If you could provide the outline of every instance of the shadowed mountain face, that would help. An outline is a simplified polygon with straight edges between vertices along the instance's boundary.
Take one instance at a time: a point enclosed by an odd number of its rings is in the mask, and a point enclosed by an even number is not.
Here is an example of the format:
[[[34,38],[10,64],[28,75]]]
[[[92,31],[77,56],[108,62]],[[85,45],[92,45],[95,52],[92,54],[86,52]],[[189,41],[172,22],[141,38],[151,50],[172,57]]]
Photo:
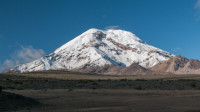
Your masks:
[[[192,59],[190,59],[190,60],[182,56],[178,55],[179,56],[176,56],[166,61],[155,66],[151,68],[152,71],[157,72],[164,73],[162,72],[166,73],[181,74],[200,74],[200,61]]]

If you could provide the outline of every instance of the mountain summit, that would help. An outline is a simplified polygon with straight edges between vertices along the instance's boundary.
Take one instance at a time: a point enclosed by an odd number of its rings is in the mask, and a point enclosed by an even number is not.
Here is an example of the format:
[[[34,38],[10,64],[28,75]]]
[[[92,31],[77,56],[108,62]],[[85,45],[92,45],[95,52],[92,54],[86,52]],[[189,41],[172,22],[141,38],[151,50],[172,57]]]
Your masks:
[[[90,29],[57,49],[52,53],[46,56],[32,62],[25,64],[19,65],[13,68],[9,69],[10,72],[19,72],[19,73],[36,71],[51,70],[69,70],[78,69],[86,67],[100,67],[110,65],[120,66],[124,67],[128,67],[137,62],[139,66],[146,68],[150,68],[169,59],[175,55],[173,55],[160,49],[147,44],[144,42],[134,34],[128,31],[111,29],[105,31],[92,28],[94,29]]]

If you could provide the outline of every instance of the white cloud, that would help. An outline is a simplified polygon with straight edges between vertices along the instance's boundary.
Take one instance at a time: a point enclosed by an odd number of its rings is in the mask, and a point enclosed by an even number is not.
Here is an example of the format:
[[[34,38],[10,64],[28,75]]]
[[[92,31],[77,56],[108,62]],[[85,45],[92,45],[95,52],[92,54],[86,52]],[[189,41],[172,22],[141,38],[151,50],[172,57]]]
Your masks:
[[[197,0],[196,4],[195,5],[195,9],[200,9],[200,0]]]
[[[31,46],[26,46],[28,47],[21,46],[21,49],[17,50],[12,54],[10,55],[10,59],[6,59],[0,66],[0,72],[11,67],[21,64],[27,63],[42,57],[43,55],[44,57],[45,52],[41,49],[35,49]]]
[[[197,0],[197,1],[194,6],[196,13],[195,11],[196,20],[199,21],[200,19],[200,0]]]
[[[14,66],[14,62],[11,60],[6,59],[3,64],[4,67],[7,68]]]
[[[15,56],[13,58],[17,57],[17,60],[20,60],[20,62],[25,63],[32,61],[41,57],[45,54],[43,50],[41,49],[35,49],[31,46],[26,47],[22,46],[21,45],[21,49],[16,51],[13,56]]]
[[[104,28],[105,30],[114,29],[119,29],[121,27],[117,26],[108,26]]]

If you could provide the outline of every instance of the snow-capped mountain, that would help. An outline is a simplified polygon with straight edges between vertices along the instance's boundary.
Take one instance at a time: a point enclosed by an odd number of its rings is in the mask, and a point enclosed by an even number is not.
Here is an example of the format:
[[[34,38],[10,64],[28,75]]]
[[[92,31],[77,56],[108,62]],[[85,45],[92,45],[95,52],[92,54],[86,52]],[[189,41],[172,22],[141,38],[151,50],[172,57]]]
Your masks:
[[[10,69],[10,71],[13,71],[21,73],[24,72],[41,71],[46,70],[70,70],[84,67],[85,66],[98,66],[113,65],[128,67],[133,63],[137,63],[141,66],[145,68],[149,68],[154,66],[169,59],[175,55],[173,55],[160,49],[147,44],[144,42],[133,33],[127,31],[110,29],[105,31],[97,29],[90,29],[83,33],[54,51],[54,52],[46,56],[32,62],[25,64],[20,65]]]

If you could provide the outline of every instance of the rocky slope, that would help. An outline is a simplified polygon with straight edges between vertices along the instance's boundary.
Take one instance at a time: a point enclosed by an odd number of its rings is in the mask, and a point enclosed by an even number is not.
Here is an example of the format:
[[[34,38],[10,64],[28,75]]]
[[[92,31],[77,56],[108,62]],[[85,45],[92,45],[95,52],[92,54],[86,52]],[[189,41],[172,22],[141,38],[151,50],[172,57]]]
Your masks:
[[[194,59],[190,59],[190,60],[182,56],[178,55],[179,56],[176,56],[166,61],[155,66],[151,68],[152,71],[157,72],[163,72],[175,74],[200,74],[200,61]]]
[[[145,70],[165,61],[170,59],[173,55],[160,49],[147,44],[131,32],[120,30],[106,30],[106,31],[95,29],[90,29],[67,43],[54,51],[54,52],[46,56],[32,62],[25,64],[19,65],[6,71],[9,72],[19,72],[19,73],[36,71],[51,70],[78,70],[82,69],[86,67],[89,68],[93,68],[97,67],[102,68],[108,65],[110,70],[114,69],[127,67],[127,69],[134,66],[142,69],[141,71]],[[117,74],[128,74],[126,71]],[[112,73],[107,71],[108,75]],[[138,63],[137,65],[133,63]]]
[[[85,67],[71,70],[71,71],[75,71],[87,73],[105,74],[106,75],[149,75],[153,73],[153,72],[143,67],[141,67],[138,63],[135,63],[131,64],[131,65],[127,67],[112,65],[114,64],[110,65],[106,65],[101,67],[99,66],[94,67],[96,66],[93,66]]]

